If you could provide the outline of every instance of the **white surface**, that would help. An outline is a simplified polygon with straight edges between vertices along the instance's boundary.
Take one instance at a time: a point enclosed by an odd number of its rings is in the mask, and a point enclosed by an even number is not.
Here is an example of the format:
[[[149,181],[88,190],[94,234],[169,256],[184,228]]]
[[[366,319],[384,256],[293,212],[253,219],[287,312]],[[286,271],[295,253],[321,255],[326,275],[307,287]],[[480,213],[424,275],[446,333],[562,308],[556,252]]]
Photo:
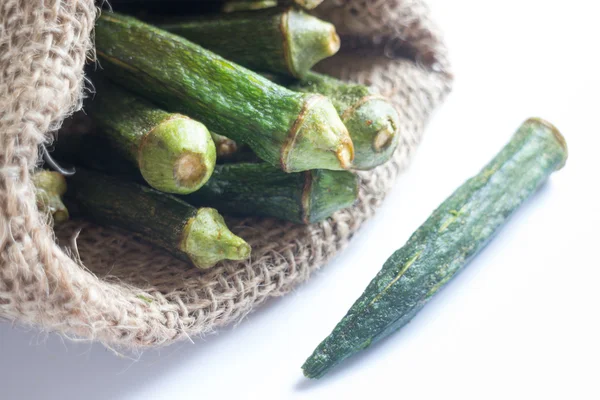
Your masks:
[[[600,357],[598,228],[600,222],[597,155],[600,143],[597,119],[600,91],[597,18],[600,7],[593,1],[513,0],[496,1],[438,0],[431,2],[436,17],[446,33],[456,73],[455,91],[432,121],[411,170],[403,176],[375,219],[367,224],[346,252],[288,297],[271,301],[236,327],[205,338],[146,353],[134,359],[118,358],[100,345],[64,343],[59,337],[0,323],[0,399],[190,399],[245,398],[278,399],[296,398],[325,399],[350,398],[468,398],[548,398],[599,399],[600,393],[597,383]],[[319,382],[304,380],[299,367],[320,340],[326,336],[391,253],[400,246],[440,202],[468,177],[477,172],[505,143],[523,120],[535,114],[553,121],[565,134],[571,151],[566,168],[553,176],[550,183],[522,208],[485,251],[414,319],[404,330],[347,363]]]

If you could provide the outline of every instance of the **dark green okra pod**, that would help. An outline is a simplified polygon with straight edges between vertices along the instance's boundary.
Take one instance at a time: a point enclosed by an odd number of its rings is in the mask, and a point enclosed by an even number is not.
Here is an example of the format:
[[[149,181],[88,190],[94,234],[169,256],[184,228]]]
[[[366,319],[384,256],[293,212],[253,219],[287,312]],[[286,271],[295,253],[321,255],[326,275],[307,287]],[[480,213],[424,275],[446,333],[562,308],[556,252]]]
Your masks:
[[[304,224],[314,223],[325,219],[338,210],[352,206],[358,197],[358,177],[347,171],[312,170],[300,173],[288,174],[267,164],[239,163],[235,164],[217,165],[210,181],[200,190],[182,198],[193,205],[218,207],[220,211],[236,215],[273,217]]]
[[[303,79],[288,86],[292,90],[309,93],[320,93],[330,98],[344,123],[347,127],[355,148],[355,158],[353,162],[353,168],[361,170],[371,169],[382,164],[391,158],[399,142],[399,117],[398,112],[390,100],[376,94],[366,86],[341,81],[335,78],[313,72],[309,72]]]
[[[116,14],[103,14],[97,21],[95,33],[96,51],[103,68],[110,78],[151,99],[167,109],[184,113],[203,122],[213,133],[220,134],[249,145],[258,156],[273,165],[280,166],[286,173],[313,169],[330,169],[337,170],[350,168],[353,157],[353,146],[347,130],[330,101],[324,96],[290,91],[187,40],[134,19]]]
[[[254,70],[271,72],[296,77],[302,77],[318,62],[335,54],[340,49],[340,40],[333,25],[293,8],[274,8],[260,11],[238,12],[226,15],[197,16],[162,25],[160,27],[190,40],[218,54],[227,59]]]
[[[62,197],[65,193],[67,189],[66,181],[64,176],[57,172],[41,170],[33,174],[32,178],[36,191],[36,201],[39,212],[50,214],[52,216],[55,223],[66,222],[69,218],[69,213],[67,208],[62,201]]]
[[[411,237],[406,244],[389,258],[380,271],[330,335],[317,348],[302,367],[306,376],[310,378],[319,378],[344,359],[376,342],[401,328],[486,245],[511,214],[545,182],[550,175],[565,164],[567,157],[567,147],[564,138],[551,124],[538,119],[531,119],[524,123],[506,146],[479,174],[466,182],[445,201]]]
[[[69,178],[69,187],[67,198],[73,201],[81,213],[99,224],[118,227],[139,234],[145,240],[163,248],[183,260],[190,261],[200,269],[209,268],[221,260],[244,260],[250,255],[250,246],[242,239],[232,233],[227,227],[223,219],[216,210],[209,208],[196,208],[170,195],[159,192],[153,189],[81,168],[77,168],[76,174]]]
[[[112,163],[118,154],[138,170],[149,185],[158,190],[169,193],[186,194],[199,189],[211,176],[216,160],[216,149],[210,134],[204,125],[183,115],[166,112],[153,104],[128,91],[95,76],[94,83],[97,93],[88,103],[87,109],[94,120],[100,135],[105,136],[105,141],[109,148],[101,151],[94,146],[83,146],[77,151],[84,152],[86,148],[93,154],[80,154],[81,158],[104,159],[106,164]]]

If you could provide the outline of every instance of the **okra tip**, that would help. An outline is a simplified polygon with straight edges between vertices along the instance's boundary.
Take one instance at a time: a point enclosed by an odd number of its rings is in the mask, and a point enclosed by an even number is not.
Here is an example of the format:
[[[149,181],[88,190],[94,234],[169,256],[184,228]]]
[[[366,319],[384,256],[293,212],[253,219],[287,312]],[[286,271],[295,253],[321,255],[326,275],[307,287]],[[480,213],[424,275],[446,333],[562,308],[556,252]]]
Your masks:
[[[216,158],[216,149],[210,134],[204,125],[187,117],[180,115],[176,115],[158,124],[152,131],[146,134],[140,146],[138,157],[139,168],[145,180],[153,187],[166,193],[186,194],[198,190],[210,177],[214,169]]]
[[[334,25],[292,8],[283,16],[282,29],[286,39],[288,51],[287,54],[287,60],[290,71],[295,77],[301,77],[307,73],[312,67],[320,61],[337,53],[340,48],[341,42]]]
[[[315,351],[311,356],[301,367],[303,372],[304,376],[310,379],[318,379],[322,377],[331,366],[331,362],[330,358],[327,354],[320,352]]]
[[[551,133],[556,141],[562,149],[564,153],[563,160],[561,164],[556,169],[561,169],[566,163],[568,156],[568,148],[566,140],[558,128],[548,121],[537,117],[529,118],[523,125],[530,125],[539,127],[544,128]]]
[[[181,246],[181,250],[186,253],[193,263],[200,269],[206,269],[212,267],[218,262],[224,260],[245,260],[250,256],[251,248],[244,240],[232,233],[226,225],[224,219],[215,209],[209,208],[200,208],[195,216],[189,220],[187,225],[184,230],[184,234]]]
[[[317,169],[341,170],[350,168],[354,157],[354,147],[346,127],[342,122],[330,100],[323,95],[311,94],[306,96],[303,108],[288,134],[288,138],[281,151],[281,168],[287,172],[294,172]]]

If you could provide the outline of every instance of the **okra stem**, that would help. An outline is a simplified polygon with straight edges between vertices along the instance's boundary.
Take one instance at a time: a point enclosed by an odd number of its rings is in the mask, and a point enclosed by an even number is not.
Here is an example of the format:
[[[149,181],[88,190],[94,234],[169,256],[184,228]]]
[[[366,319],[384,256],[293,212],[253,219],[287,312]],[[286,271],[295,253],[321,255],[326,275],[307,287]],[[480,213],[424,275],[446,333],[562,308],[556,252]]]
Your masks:
[[[217,158],[219,159],[231,157],[232,155],[238,151],[238,144],[230,138],[221,135],[215,134],[211,134],[212,138],[215,145],[216,149]]]

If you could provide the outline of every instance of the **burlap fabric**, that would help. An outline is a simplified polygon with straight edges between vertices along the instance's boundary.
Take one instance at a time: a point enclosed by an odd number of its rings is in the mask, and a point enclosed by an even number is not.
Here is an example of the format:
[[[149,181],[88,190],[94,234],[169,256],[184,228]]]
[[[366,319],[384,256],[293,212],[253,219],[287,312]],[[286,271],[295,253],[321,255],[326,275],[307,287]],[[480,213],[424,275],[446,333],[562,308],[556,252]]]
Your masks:
[[[362,173],[360,200],[354,208],[340,212],[325,222],[307,228],[269,219],[228,219],[229,226],[253,246],[252,260],[243,263],[226,262],[204,273],[126,234],[75,221],[59,230],[59,245],[44,217],[37,213],[30,176],[38,161],[38,144],[49,142],[64,118],[80,107],[84,77],[82,72],[87,55],[92,54],[90,35],[97,12],[92,0],[3,0],[0,4],[0,316],[13,322],[35,326],[74,337],[100,341],[106,345],[130,348],[164,345],[189,336],[205,333],[237,320],[270,297],[283,295],[308,277],[345,246],[364,221],[371,217],[418,144],[428,116],[448,92],[451,80],[443,46],[431,22],[422,0],[327,0],[315,13],[335,22],[347,45],[339,56],[324,64],[321,69],[338,76],[375,86],[395,101],[402,115],[401,144],[392,162],[369,173]]]

